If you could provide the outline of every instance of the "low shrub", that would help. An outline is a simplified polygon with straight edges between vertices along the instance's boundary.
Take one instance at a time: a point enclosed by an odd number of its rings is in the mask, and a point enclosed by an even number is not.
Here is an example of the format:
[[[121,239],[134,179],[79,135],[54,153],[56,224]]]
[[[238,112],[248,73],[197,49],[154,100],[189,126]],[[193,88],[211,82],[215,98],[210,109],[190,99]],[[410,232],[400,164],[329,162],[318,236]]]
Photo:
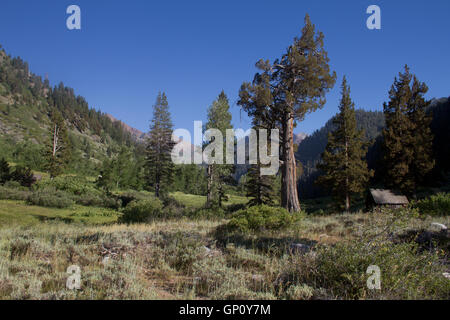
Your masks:
[[[225,213],[224,209],[218,207],[216,208],[204,208],[192,209],[189,211],[184,211],[186,212],[186,216],[190,218],[190,219],[199,220],[219,220],[224,218],[225,214]]]
[[[3,186],[7,188],[19,190],[29,191],[30,189],[26,187],[23,187],[19,182],[10,180],[4,183]]]
[[[186,208],[184,204],[176,200],[174,197],[166,195],[162,198],[162,202],[163,206],[164,216],[168,218],[172,218],[181,217],[185,215],[185,212]]]
[[[64,191],[70,194],[79,196],[84,195],[88,195],[90,196],[95,195],[99,196],[103,194],[103,192],[95,188],[94,184],[83,177],[77,176],[59,176],[49,180],[43,180],[38,183],[37,186],[38,189],[42,189],[53,188],[57,190]]]
[[[114,193],[114,196],[121,201],[123,207],[125,207],[130,203],[133,201],[145,200],[149,197],[149,193],[141,192],[133,190],[117,193]]]
[[[117,209],[121,207],[121,201],[122,200],[111,197],[105,196],[107,195],[85,194],[87,195],[79,196],[73,196],[74,201],[78,204],[81,205],[85,206],[102,207],[114,209]]]
[[[185,234],[181,233],[177,233],[172,237],[168,237],[166,241],[169,242],[163,247],[166,254],[166,259],[170,266],[172,268],[178,271],[181,271],[187,274],[192,274],[192,270],[194,263],[201,260],[204,256],[204,250],[200,242],[195,239],[189,238]]]
[[[283,208],[277,207],[272,207],[265,205],[261,205],[259,206],[255,206],[240,210],[234,214],[233,214],[231,219],[227,226],[232,230],[237,230],[244,232],[252,231],[257,232],[267,230],[271,230],[273,231],[285,229],[303,219],[305,216],[305,212],[293,213],[289,212]]]
[[[21,201],[27,200],[31,193],[30,191],[23,190],[14,188],[10,188],[5,186],[0,186],[0,199],[3,200],[23,200]]]
[[[441,252],[420,252],[414,243],[393,244],[389,241],[380,241],[368,243],[364,241],[352,241],[350,242],[339,242],[332,246],[325,245],[318,247],[313,256],[309,257],[292,257],[291,263],[286,263],[286,272],[279,277],[287,284],[292,283],[296,285],[306,285],[322,289],[320,296],[315,296],[320,292],[314,292],[314,297],[322,299],[449,299],[450,283],[442,274],[446,269],[441,260]],[[372,273],[367,273],[368,267],[373,265],[380,267],[381,290],[368,289],[367,282]],[[294,288],[287,290],[286,295],[294,298],[300,292]]]
[[[137,201],[133,201],[127,205],[125,209],[123,210],[123,214],[120,221],[124,223],[141,223],[148,222],[154,219],[163,218],[163,207],[162,202],[158,199],[154,198],[152,199],[143,200]]]
[[[413,204],[414,207],[418,208],[421,214],[433,216],[444,216],[450,214],[450,193],[439,193],[418,201]]]
[[[57,190],[49,188],[48,189],[44,189],[33,192],[27,199],[28,204],[46,207],[59,208],[66,208],[71,206],[75,203],[68,194],[62,191]]]
[[[311,287],[307,285],[303,284],[304,285],[293,285],[288,288],[286,292],[286,298],[289,300],[309,300],[313,297],[314,293],[314,288]]]
[[[225,212],[228,216],[228,214],[232,214],[238,211],[246,208],[246,205],[244,204],[230,204],[225,207]]]

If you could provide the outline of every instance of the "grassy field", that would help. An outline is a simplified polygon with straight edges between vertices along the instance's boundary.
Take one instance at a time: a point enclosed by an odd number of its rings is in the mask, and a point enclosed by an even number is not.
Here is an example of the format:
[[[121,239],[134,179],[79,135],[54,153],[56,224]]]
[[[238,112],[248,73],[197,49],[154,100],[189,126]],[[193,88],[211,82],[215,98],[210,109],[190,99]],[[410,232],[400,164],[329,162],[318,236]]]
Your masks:
[[[0,299],[388,299],[449,299],[450,281],[441,275],[448,270],[448,249],[424,250],[401,239],[409,231],[429,229],[432,221],[449,225],[449,217],[431,218],[416,218],[396,212],[342,214],[323,216],[309,216],[296,225],[282,232],[262,232],[254,234],[226,233],[222,228],[228,221],[217,221],[180,219],[132,225],[116,224],[120,212],[113,210],[76,206],[66,209],[54,209],[30,206],[20,201],[2,200],[0,204]],[[369,290],[366,286],[366,268],[372,264],[380,265],[383,280],[381,290]],[[66,289],[67,268],[72,265],[81,267],[81,290]],[[180,201],[191,207],[202,206],[203,197],[173,194]],[[301,244],[312,249],[302,254],[292,251],[292,244]],[[233,197],[230,203],[242,203],[243,198]]]
[[[67,223],[81,223],[93,225],[116,223],[120,213],[111,209],[90,207],[75,205],[71,208],[65,209],[48,208],[28,205],[24,201],[0,200],[0,226],[13,225],[18,225],[29,226],[36,225],[43,222],[50,221],[61,221]]]
[[[0,226],[13,225],[24,225],[26,226],[35,225],[41,222],[50,221],[61,221],[67,223],[78,223],[94,225],[117,223],[121,214],[119,211],[110,209],[75,205],[69,208],[63,209],[40,207],[27,205],[25,201],[5,200],[0,200]],[[193,195],[176,192],[171,195],[178,201],[183,204],[188,208],[200,208],[205,205],[206,196]],[[247,198],[233,195],[223,205],[244,204],[248,202]]]
[[[185,206],[195,208],[199,208],[203,206],[206,202],[206,196],[195,195],[187,194],[179,192],[176,192],[171,194],[176,200],[184,204]],[[227,196],[229,197],[228,201],[225,201],[224,204],[225,206],[229,205],[238,204],[245,204],[248,202],[248,198],[242,196],[232,195]]]

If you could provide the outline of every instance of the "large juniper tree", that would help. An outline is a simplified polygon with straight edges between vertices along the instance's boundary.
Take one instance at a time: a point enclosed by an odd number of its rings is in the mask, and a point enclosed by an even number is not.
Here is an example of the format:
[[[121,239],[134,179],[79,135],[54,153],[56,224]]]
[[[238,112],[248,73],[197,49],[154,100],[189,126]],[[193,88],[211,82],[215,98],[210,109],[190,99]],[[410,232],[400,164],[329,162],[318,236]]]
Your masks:
[[[325,93],[334,86],[336,75],[330,72],[328,55],[323,46],[324,35],[320,32],[317,33],[307,14],[300,38],[295,38],[283,56],[272,63],[261,60],[256,65],[261,71],[256,74],[252,83],[245,83],[241,86],[239,104],[251,116],[274,120],[280,130],[282,171],[281,205],[291,211],[300,211],[297,188],[296,163],[294,152],[293,131],[296,121],[302,121],[306,114],[323,107],[325,103]]]
[[[216,205],[221,206],[223,201],[226,200],[225,189],[225,184],[230,178],[233,168],[233,164],[226,164],[225,165],[225,160],[223,164],[209,164],[207,168],[207,174],[208,178],[207,187],[207,206],[210,207]],[[226,145],[225,141],[226,135],[226,129],[233,129],[231,122],[232,116],[229,110],[229,102],[226,94],[222,91],[217,98],[208,109],[208,121],[206,124],[206,129],[217,129],[222,133],[224,141],[223,142],[223,152],[224,158],[226,153]]]
[[[318,165],[318,168],[324,171],[325,175],[319,177],[318,182],[330,188],[339,205],[349,212],[351,197],[353,195],[362,193],[365,189],[369,179],[374,173],[368,170],[366,158],[368,144],[365,140],[365,135],[364,130],[357,130],[354,104],[350,97],[350,89],[344,76],[342,84],[342,96],[339,107],[339,113],[334,119],[333,123],[336,129],[329,133],[327,146],[322,155],[322,163]]]
[[[153,107],[153,118],[151,122],[149,135],[147,139],[146,156],[147,182],[148,186],[154,189],[156,197],[158,197],[167,192],[172,181],[172,177],[174,166],[171,157],[171,153],[175,143],[172,140],[173,126],[169,109],[167,98],[164,92],[163,93],[159,92],[155,103]]]
[[[403,74],[399,72],[399,77],[394,79],[394,83],[389,92],[389,102],[383,105],[384,112],[386,120],[386,127],[383,131],[384,143],[384,155],[385,181],[387,186],[398,189],[408,195],[413,195],[417,187],[434,166],[434,161],[432,157],[432,144],[433,138],[430,127],[432,116],[426,112],[429,102],[425,100],[424,96],[428,90],[427,86],[423,83],[419,82],[415,75],[411,74],[407,65]]]
[[[63,172],[67,165],[70,160],[71,154],[71,149],[66,126],[65,122],[62,116],[59,111],[55,110],[51,114],[50,137],[50,142],[46,150],[47,168],[51,178],[53,178],[59,175]]]

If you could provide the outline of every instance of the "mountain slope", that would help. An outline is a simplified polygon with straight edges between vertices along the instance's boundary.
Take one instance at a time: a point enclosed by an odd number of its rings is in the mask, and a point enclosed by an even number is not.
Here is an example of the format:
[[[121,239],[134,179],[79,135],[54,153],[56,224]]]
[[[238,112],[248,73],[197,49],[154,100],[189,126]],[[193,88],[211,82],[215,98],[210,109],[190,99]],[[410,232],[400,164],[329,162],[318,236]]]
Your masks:
[[[320,154],[324,151],[328,138],[328,133],[334,130],[333,117],[323,127],[304,139],[300,144],[296,155],[297,159],[302,162],[304,167],[315,167],[315,165],[320,159]],[[366,110],[356,110],[356,118],[358,129],[364,129],[366,138],[369,140],[375,139],[380,133],[385,124],[384,121],[384,116],[382,112],[364,111]]]
[[[133,138],[137,141],[142,142],[144,141],[147,134],[137,129],[130,126],[122,121],[117,119],[113,116],[110,114],[104,114],[114,123],[119,121],[122,126],[122,127],[126,132],[130,133]]]
[[[447,98],[433,99],[428,110],[433,114],[433,120],[431,124],[432,133],[434,134],[433,149],[436,161],[435,172],[437,175],[450,171],[450,97]]]
[[[307,198],[324,195],[323,189],[313,183],[315,182],[319,174],[316,168],[317,163],[320,161],[322,152],[324,151],[328,140],[328,133],[334,130],[333,117],[320,129],[304,139],[300,144],[295,157],[302,163],[303,169],[303,174],[299,179],[299,194],[301,198]],[[385,124],[384,120],[384,116],[382,112],[374,111],[356,110],[355,114],[358,128],[365,130],[365,136],[367,140],[372,141],[379,137]]]
[[[124,145],[134,150],[138,143],[132,128],[101,112],[89,107],[85,98],[75,94],[74,90],[65,86],[61,83],[53,88],[50,85],[48,80],[32,73],[29,69],[29,65],[19,57],[10,57],[4,50],[0,50],[0,148],[1,152],[0,156],[21,164],[27,165],[36,170],[43,170],[44,165],[42,154],[49,144],[50,114],[57,109],[63,116],[69,130],[69,137],[72,147],[72,160],[71,167],[72,171],[85,170],[92,171],[101,161],[115,153]]]
[[[328,133],[334,129],[331,118],[323,127],[304,139],[300,145],[296,154],[296,158],[302,163],[304,171],[303,175],[299,179],[299,195],[303,198],[309,198],[326,195],[326,192],[322,188],[314,183],[320,173],[317,171],[316,166],[327,143]],[[450,98],[432,99],[428,110],[433,116],[431,127],[434,136],[433,145],[433,151],[436,164],[431,178],[433,183],[441,179],[446,173],[450,171],[450,132],[449,128],[450,120]],[[370,112],[362,110],[356,110],[356,117],[358,128],[364,128],[368,140],[373,141],[373,144],[369,147],[367,157],[369,168],[376,169],[382,156],[382,131],[385,125],[384,120],[384,116],[382,112]],[[381,182],[381,175],[376,175],[375,178],[377,183]]]

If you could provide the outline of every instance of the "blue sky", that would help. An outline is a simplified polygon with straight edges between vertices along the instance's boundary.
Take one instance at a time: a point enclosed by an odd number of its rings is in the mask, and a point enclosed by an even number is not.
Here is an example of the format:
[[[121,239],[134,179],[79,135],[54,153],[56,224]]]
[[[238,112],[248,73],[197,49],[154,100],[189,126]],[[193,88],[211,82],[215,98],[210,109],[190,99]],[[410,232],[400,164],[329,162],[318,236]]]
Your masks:
[[[28,61],[33,72],[42,75],[48,74],[53,86],[61,81],[74,88],[76,93],[85,97],[91,106],[108,113],[143,131],[147,131],[151,114],[151,107],[159,90],[167,92],[175,127],[192,130],[194,120],[206,120],[206,109],[223,88],[230,100],[234,126],[247,129],[250,125],[249,120],[236,104],[239,88],[243,81],[251,81],[256,70],[253,64],[261,58],[272,59],[279,57],[301,30],[305,13],[309,13],[315,26],[325,34],[325,46],[329,54],[331,66],[338,74],[337,86],[327,95],[327,103],[323,109],[310,115],[296,127],[296,132],[310,133],[319,128],[337,112],[342,75],[347,75],[356,107],[370,110],[381,110],[394,78],[406,63],[429,88],[428,98],[450,96],[450,63],[449,59],[450,39],[450,0],[411,1],[399,0],[312,1],[308,0],[284,1],[246,0],[208,1],[165,1],[47,0],[43,1],[15,0],[2,0],[0,8],[0,42],[8,53]],[[66,27],[66,9],[71,3],[81,7],[82,30],[69,31]],[[366,9],[371,3],[381,7],[381,30],[369,30],[366,26]]]

